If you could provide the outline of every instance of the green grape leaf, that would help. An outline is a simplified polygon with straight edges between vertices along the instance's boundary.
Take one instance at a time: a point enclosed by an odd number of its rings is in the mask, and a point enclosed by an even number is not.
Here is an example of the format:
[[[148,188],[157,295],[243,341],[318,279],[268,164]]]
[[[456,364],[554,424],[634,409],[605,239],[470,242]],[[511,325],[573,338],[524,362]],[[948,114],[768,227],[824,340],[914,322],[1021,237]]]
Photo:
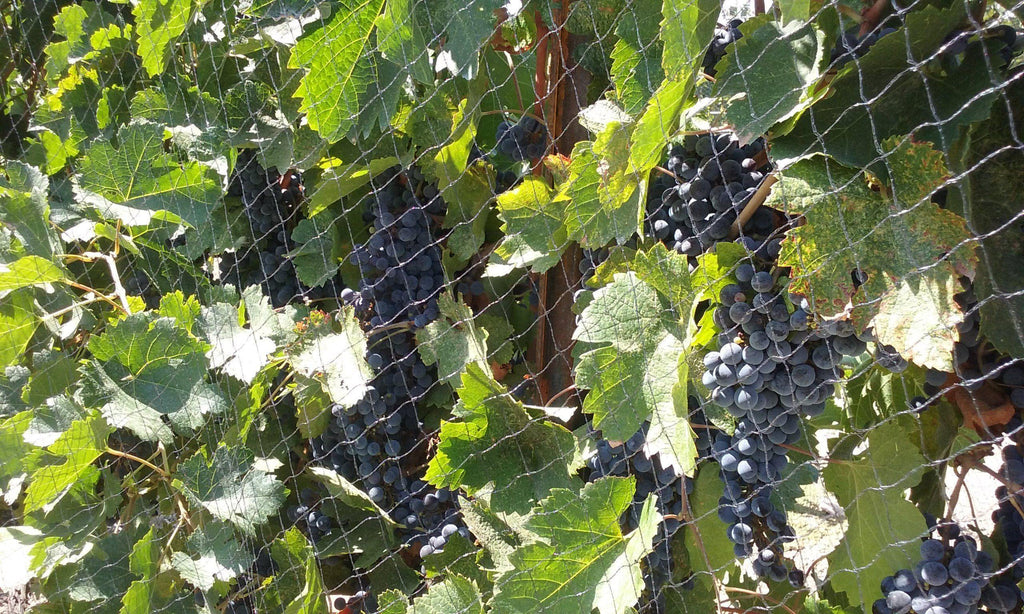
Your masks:
[[[981,305],[981,330],[985,339],[1004,352],[1024,359],[1024,267],[1020,267],[1020,255],[1024,253],[1024,234],[1020,230],[1020,204],[1018,199],[1006,196],[1024,194],[1024,177],[1016,171],[1024,161],[1024,157],[1013,137],[1015,129],[1024,118],[1020,104],[996,104],[990,120],[975,126],[970,133],[970,140],[961,155],[954,159],[954,167],[961,182],[963,213],[971,228],[977,235],[979,258],[978,272],[974,282],[975,293]],[[1017,101],[1024,99],[1024,91],[1019,80],[1014,79],[1006,88],[1007,99]]]
[[[461,381],[460,377],[467,365],[475,364],[483,371],[488,370],[487,351],[487,332],[477,327],[472,310],[464,304],[455,300],[450,294],[446,293],[437,298],[441,317],[416,332],[417,349],[425,365],[437,365],[438,373],[438,380],[456,386]]]
[[[206,167],[194,162],[178,164],[163,148],[163,127],[140,119],[118,130],[118,148],[108,141],[100,141],[93,144],[81,161],[80,200],[106,218],[115,219],[132,226],[146,226],[156,219],[186,224],[193,228],[200,228],[209,223],[211,210],[218,206],[220,189],[208,175]]]
[[[344,0],[335,9],[334,17],[324,26],[311,32],[298,41],[289,60],[289,68],[305,68],[306,72],[295,95],[302,99],[301,111],[305,112],[309,125],[328,141],[333,142],[345,136],[358,126],[361,112],[368,107],[378,109],[389,101],[380,97],[378,77],[381,62],[376,50],[375,24],[384,6],[384,0],[373,0],[363,3]],[[390,117],[392,109],[385,109],[382,113]]]
[[[475,363],[469,363],[462,377],[462,385],[457,391],[460,401],[454,412],[459,422],[442,421],[436,455],[430,462],[424,479],[438,487],[462,488],[471,495],[486,488],[491,491],[491,507],[498,511],[527,512],[533,501],[539,500],[552,489],[571,487],[576,480],[568,473],[567,464],[576,449],[574,435],[561,426],[531,419],[520,402],[512,397],[488,372]]]
[[[467,79],[472,79],[477,75],[479,67],[479,53],[493,33],[496,20],[495,13],[504,6],[504,0],[478,0],[469,4],[461,0],[438,0],[430,4],[430,16],[426,21],[432,31],[430,35],[431,40],[444,39],[441,63],[453,72]]]
[[[513,570],[511,556],[522,544],[536,540],[536,535],[526,528],[525,523],[528,519],[529,515],[495,513],[480,499],[470,501],[460,498],[460,507],[463,511],[463,520],[491,559],[491,565],[487,568],[499,571]]]
[[[709,300],[717,303],[720,299],[721,290],[731,283],[735,283],[733,271],[740,262],[749,257],[746,251],[740,244],[728,242],[720,242],[707,252],[697,257],[698,265],[692,276],[692,287],[700,293],[698,297],[702,300]]]
[[[90,553],[75,564],[60,567],[50,579],[59,583],[63,595],[72,601],[91,603],[85,610],[116,613],[121,599],[131,584],[130,556],[138,534],[136,529],[128,528],[117,533],[105,532],[102,537],[93,541]],[[105,607],[96,601],[110,602]]]
[[[5,554],[0,560],[0,591],[11,593],[20,590],[36,576],[32,571],[34,559],[33,553],[36,547],[44,538],[44,534],[40,530],[30,526],[6,526],[0,528],[0,550]]]
[[[318,381],[296,373],[293,377],[295,385],[292,389],[295,401],[297,429],[304,438],[312,438],[323,434],[332,420],[332,401],[329,395]]]
[[[662,56],[662,66],[667,82],[678,80],[681,76],[688,96],[697,75],[694,69],[703,59],[708,43],[712,39],[722,4],[713,0],[665,0],[662,7],[661,38],[664,44],[664,50]]]
[[[26,512],[42,509],[48,511],[82,478],[83,474],[96,469],[91,465],[106,448],[106,437],[112,431],[102,419],[96,415],[74,421],[69,429],[56,440],[47,450],[52,454],[65,459],[63,463],[40,468],[32,474],[23,506]]]
[[[848,527],[844,541],[831,555],[829,564],[832,587],[847,594],[851,600],[867,604],[875,599],[881,580],[898,569],[911,567],[918,559],[919,537],[925,533],[924,520],[919,511],[904,497],[904,491],[918,483],[926,466],[925,460],[907,436],[906,426],[894,420],[871,429],[866,451],[855,459],[830,461],[822,473],[826,487],[833,493],[846,512]]]
[[[273,476],[255,465],[252,452],[245,448],[233,448],[221,444],[209,458],[202,450],[180,464],[176,485],[192,504],[203,506],[214,518],[230,522],[247,534],[253,535],[257,526],[276,513],[285,496],[285,486]]]
[[[668,141],[678,132],[681,112],[693,103],[693,94],[698,72],[695,68],[705,52],[708,42],[712,37],[720,9],[720,3],[710,0],[665,0],[662,8],[661,39],[664,43],[662,66],[665,78],[649,100],[632,134],[629,150],[630,166],[638,177],[644,178],[663,158]],[[640,181],[638,197],[641,203],[646,200],[647,182]]]
[[[803,110],[811,99],[810,90],[818,83],[828,51],[824,45],[826,35],[812,24],[794,21],[786,25],[770,20],[731,45],[726,60],[720,68],[715,87],[716,94],[723,97],[740,97],[728,105],[725,116],[742,142],[749,142],[761,136],[774,124],[793,116]]]
[[[61,242],[50,222],[50,209],[48,201],[49,181],[38,169],[18,161],[10,160],[4,162],[4,173],[0,175],[0,210],[2,210],[5,227],[13,230],[14,234],[27,252],[52,261],[56,255],[62,252]]]
[[[0,301],[0,330],[5,331],[0,337],[0,367],[5,367],[20,361],[40,322],[35,314],[34,303],[31,289],[10,293]],[[14,412],[4,412],[3,407],[4,403],[0,401],[0,415]]]
[[[679,127],[679,119],[687,99],[686,91],[693,85],[687,80],[666,80],[654,94],[638,122],[631,137],[630,152],[630,164],[638,174],[645,175],[661,162],[670,138],[675,134]],[[646,199],[647,185],[641,185],[640,198]]]
[[[152,311],[131,315],[108,328],[103,334],[91,338],[88,344],[94,358],[82,365],[80,388],[85,407],[98,407],[111,425],[117,428],[125,427],[144,439],[169,443],[173,435],[162,416],[169,418],[171,426],[182,433],[190,433],[204,424],[206,415],[223,413],[228,407],[220,390],[203,380],[207,371],[204,354],[208,348],[206,344],[192,337],[171,318],[159,318]]]
[[[721,579],[726,574],[734,570],[737,560],[734,554],[732,542],[728,538],[728,526],[719,519],[717,511],[722,493],[722,484],[716,464],[707,464],[696,475],[693,492],[687,498],[691,516],[694,520],[692,526],[688,526],[683,537],[691,568],[695,572],[701,572],[714,575]]]
[[[596,36],[603,38],[612,35],[619,16],[625,12],[625,0],[577,0],[569,12],[565,27],[574,34],[584,36]]]
[[[564,196],[572,201],[564,204],[564,224],[570,240],[578,241],[583,248],[600,248],[613,241],[623,243],[637,230],[639,211],[639,192],[634,185],[626,183],[624,165],[628,166],[628,160],[617,160],[614,170],[601,156],[613,141],[615,151],[627,156],[628,142],[628,130],[621,124],[612,122],[604,131],[601,146],[596,142],[580,141],[574,146],[570,164],[570,176],[561,187],[559,201]],[[616,191],[624,187],[626,192]],[[612,188],[611,181],[617,186]]]
[[[122,606],[120,614],[148,614],[158,607],[159,598],[155,589],[154,577],[159,571],[159,549],[155,543],[152,528],[133,545],[129,560],[129,568],[132,573],[142,577],[131,583],[122,599]]]
[[[0,263],[0,292],[8,291],[30,286],[45,285],[64,279],[64,274],[60,267],[48,260],[39,256],[30,255],[22,257],[15,261],[7,264]]]
[[[326,614],[327,610],[323,596],[324,588],[316,556],[310,543],[297,527],[293,526],[272,542],[270,548],[272,557],[280,571],[269,586],[270,597],[274,602],[275,610],[288,614]]]
[[[0,491],[3,495],[5,502],[9,505],[14,502],[13,498],[20,494],[20,484],[27,473],[34,469],[39,458],[43,456],[43,450],[30,444],[24,440],[23,435],[28,429],[34,417],[32,410],[26,410],[0,420]]]
[[[85,417],[82,409],[68,396],[62,394],[47,398],[37,403],[32,403],[35,407],[29,428],[25,431],[23,437],[26,443],[41,447],[47,447],[53,444],[65,433],[70,429],[75,421]]]
[[[514,322],[514,316],[507,317],[497,309],[493,312],[488,311],[475,316],[476,325],[486,334],[487,345],[486,356],[490,361],[500,364],[508,363],[513,359],[516,350],[515,339],[516,328]]]
[[[631,503],[635,488],[635,479],[607,477],[586,485],[579,491],[556,489],[534,512],[527,525],[542,539],[518,549],[510,557],[515,568],[496,577],[492,611],[496,614],[544,612],[551,614],[589,612],[596,609],[600,614],[622,614],[633,611],[643,588],[640,561],[651,550],[653,538],[661,518],[650,495],[645,502],[636,529],[624,536],[619,528],[619,518]]]
[[[264,322],[264,327],[254,326],[254,322],[245,322],[243,311],[232,305],[224,303],[216,303],[210,306],[202,308],[197,323],[201,335],[211,346],[206,354],[210,368],[218,369],[248,384],[252,382],[261,369],[269,362],[271,355],[277,351],[278,347],[266,325],[274,326],[275,322]]]
[[[460,575],[470,580],[485,593],[490,591],[492,584],[488,577],[486,562],[486,553],[478,548],[468,539],[457,533],[450,536],[443,549],[426,558],[423,562],[425,574],[427,578],[442,576],[449,573]]]
[[[378,598],[378,610],[379,614],[406,614],[409,604],[408,599],[402,592],[395,589],[388,589],[381,594]]]
[[[867,449],[858,457],[845,461],[830,462],[822,473],[826,487],[834,493],[846,512],[849,525],[843,545],[830,556],[829,569],[835,569],[830,581],[834,588],[845,592],[850,599],[866,603],[877,593],[882,579],[894,570],[912,566],[913,562],[920,559],[918,552],[919,538],[925,531],[924,518],[904,496],[903,491],[919,482],[926,468],[925,458],[906,436],[906,426],[894,421],[872,429],[867,438]]]
[[[662,462],[682,473],[693,473],[695,453],[686,404],[687,366],[683,356],[685,333],[683,319],[689,311],[689,305],[670,305],[638,272],[631,272],[613,274],[613,282],[595,291],[593,299],[583,310],[573,338],[587,345],[576,366],[576,386],[590,390],[584,401],[583,410],[594,415],[594,424],[608,440],[624,441],[638,431],[646,420],[652,422],[647,440],[652,452],[661,453]],[[687,278],[679,280],[688,286]]]
[[[291,258],[300,281],[310,287],[318,287],[335,277],[338,272],[341,260],[344,255],[341,247],[342,243],[340,228],[336,225],[334,215],[314,216],[300,220],[292,232],[292,240],[299,246],[291,252]]]
[[[52,40],[46,46],[46,76],[51,79],[58,75],[64,75],[71,65],[92,58],[95,52],[111,44],[104,31],[119,32],[123,22],[100,8],[93,2],[86,1],[75,5],[65,6],[53,19],[53,33],[61,36],[65,40]]]
[[[464,260],[471,258],[485,241],[484,232],[488,215],[485,210],[493,198],[492,181],[488,166],[481,161],[468,162],[473,148],[477,121],[479,117],[479,101],[486,83],[482,78],[472,83],[467,97],[460,102],[459,107],[452,117],[453,125],[451,134],[436,155],[423,161],[422,166],[424,174],[436,183],[438,190],[448,206],[443,226],[452,229],[447,245],[457,257]]]
[[[343,554],[358,554],[355,560],[357,565],[368,566],[380,558],[381,553],[387,552],[400,543],[396,538],[397,523],[393,521],[388,513],[370,499],[366,492],[331,469],[309,466],[306,470],[307,474],[325,487],[330,497],[323,500],[321,504],[325,512],[342,524],[343,530],[335,529],[321,540],[318,546],[318,553],[320,557]]]
[[[567,235],[562,223],[566,203],[563,199],[559,199],[543,178],[528,175],[514,188],[499,195],[497,201],[498,214],[503,222],[502,227],[504,234],[501,242],[493,252],[486,274],[498,276],[505,274],[516,268],[527,268],[536,273],[544,272],[559,262],[563,251],[568,245]]]
[[[986,117],[996,96],[989,59],[999,52],[996,42],[971,44],[962,61],[950,71],[939,71],[925,64],[948,35],[964,18],[964,5],[955,4],[946,9],[927,6],[907,14],[904,28],[879,40],[866,54],[837,75],[830,85],[830,94],[816,103],[796,121],[788,134],[772,139],[772,156],[785,168],[792,160],[817,152],[829,154],[848,166],[867,169],[887,183],[889,172],[882,141],[889,137],[914,133],[918,139],[934,141],[947,150],[963,127]],[[926,100],[929,104],[907,105],[907,100]],[[921,66],[915,70],[908,70],[908,66]]]
[[[161,297],[158,312],[161,316],[174,318],[180,327],[192,335],[194,326],[201,313],[201,306],[196,297],[191,295],[186,297],[179,289]]]
[[[891,198],[871,189],[859,173],[838,166],[823,157],[802,161],[782,172],[773,204],[793,213],[803,213],[808,223],[791,231],[783,243],[779,264],[792,267],[791,292],[808,296],[816,313],[828,318],[849,312],[861,328],[876,318],[882,332],[881,341],[895,346],[902,355],[913,355],[920,364],[946,369],[957,333],[947,329],[964,317],[946,291],[962,275],[973,275],[976,259],[967,240],[969,236],[964,220],[921,197],[942,182],[945,172],[936,152],[928,152],[926,165],[918,154],[928,146],[903,143],[889,156],[895,182]],[[858,269],[868,277],[860,287],[855,286],[853,272]],[[935,314],[935,320],[916,317],[921,312]],[[905,183],[902,177],[916,177]],[[914,321],[898,322],[907,317]]]
[[[366,350],[366,338],[351,306],[346,306],[336,314],[336,323],[327,320],[307,326],[294,343],[285,350],[290,365],[297,373],[320,382],[335,403],[348,408],[362,399],[368,389],[374,373],[365,360]]]
[[[297,337],[294,328],[300,317],[299,311],[291,305],[280,309],[275,309],[271,306],[269,298],[264,294],[259,286],[250,286],[242,292],[242,304],[251,329],[259,330],[264,335],[273,339],[280,345],[291,343]]]
[[[410,0],[388,0],[376,23],[377,31],[377,48],[383,57],[398,66],[404,67],[412,77],[423,83],[433,83],[434,75],[428,56],[427,45],[418,23],[418,12],[424,9],[419,4]]]
[[[452,574],[447,577],[444,581],[431,585],[427,592],[413,600],[407,614],[447,614],[455,612],[470,614],[484,614],[483,600],[475,583],[461,576]]]
[[[204,591],[209,591],[217,581],[228,582],[246,571],[253,564],[253,556],[249,549],[243,547],[236,538],[230,525],[214,522],[198,529],[188,536],[186,550],[171,553],[170,562],[172,567],[180,573],[183,579]]]
[[[379,516],[386,525],[395,526],[388,513],[371,500],[365,492],[332,470],[321,467],[308,466],[306,470],[312,477],[325,486],[329,494],[340,503],[348,507],[366,512],[374,516]]]
[[[137,34],[138,54],[147,73],[151,77],[163,72],[171,53],[171,47],[178,37],[185,32],[194,15],[199,13],[205,0],[170,0],[163,2],[156,0],[141,0],[134,4],[132,11]]]
[[[629,115],[637,115],[665,77],[662,70],[662,42],[658,39],[661,19],[661,0],[640,0],[629,4],[620,16],[616,28],[617,40],[611,54],[612,63],[611,70],[612,81],[615,85],[617,101]]]
[[[369,184],[373,177],[394,166],[403,164],[402,160],[394,156],[372,159],[368,162],[360,161],[349,164],[339,164],[326,169],[321,172],[315,185],[311,188],[307,185],[308,190],[306,204],[308,215],[316,216],[327,210],[330,205],[352,194],[356,193]]]

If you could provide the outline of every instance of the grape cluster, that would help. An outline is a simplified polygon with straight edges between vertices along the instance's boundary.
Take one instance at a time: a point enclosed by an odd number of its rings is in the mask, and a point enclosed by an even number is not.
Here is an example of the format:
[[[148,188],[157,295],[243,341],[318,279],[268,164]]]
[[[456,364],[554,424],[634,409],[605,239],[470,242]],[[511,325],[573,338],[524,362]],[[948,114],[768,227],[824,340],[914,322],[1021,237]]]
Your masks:
[[[425,434],[417,413],[417,405],[436,382],[436,371],[422,362],[414,348],[412,334],[402,333],[389,335],[371,334],[367,361],[377,372],[365,397],[351,407],[332,406],[333,419],[326,433],[312,441],[313,459],[330,467],[348,480],[362,487],[370,499],[388,511],[393,520],[407,528],[410,543],[423,557],[442,549],[451,535],[457,532],[468,538],[469,534],[459,519],[455,494],[445,489],[435,489],[420,480],[410,479],[407,469],[417,447],[423,444]]]
[[[776,508],[772,501],[773,487],[788,464],[785,445],[797,442],[801,436],[801,416],[814,417],[824,412],[826,400],[833,395],[842,357],[860,355],[868,348],[865,340],[855,335],[851,324],[841,321],[815,322],[805,299],[791,295],[792,309],[783,298],[783,288],[768,271],[758,271],[753,264],[744,261],[735,270],[736,283],[723,287],[713,318],[719,331],[718,349],[705,355],[703,383],[711,392],[711,401],[739,420],[732,436],[719,432],[712,442],[712,454],[720,465],[724,491],[718,516],[729,525],[728,534],[738,557],[758,553],[752,564],[757,575],[777,581],[788,579],[795,586],[801,585],[804,577],[798,570],[788,571],[782,561],[782,544],[794,537],[783,510]]]
[[[543,156],[548,146],[548,132],[545,125],[533,117],[525,116],[515,123],[504,121],[499,124],[496,133],[496,147],[499,152],[511,157],[514,161],[537,160]]]
[[[319,496],[316,491],[310,488],[303,488],[299,494],[299,505],[289,507],[286,511],[288,518],[292,523],[300,526],[305,525],[306,531],[309,537],[314,543],[331,534],[334,527],[333,519],[318,508]]]
[[[242,252],[228,252],[221,256],[219,265],[221,282],[241,290],[251,285],[261,285],[274,307],[280,307],[297,300],[317,301],[337,296],[344,287],[338,276],[319,288],[310,288],[301,283],[294,266],[288,255],[296,246],[290,238],[290,232],[302,217],[301,206],[303,195],[302,177],[298,172],[290,171],[282,175],[275,169],[264,169],[256,160],[255,149],[240,150],[228,194],[241,198],[252,232],[253,248]]]
[[[734,42],[743,36],[738,27],[744,22],[739,18],[730,20],[725,27],[716,27],[712,41],[707,50],[702,62],[703,72],[709,76],[714,77],[716,73],[715,67],[721,59],[725,56],[727,47]]]
[[[359,290],[344,294],[369,330],[366,359],[375,374],[363,399],[351,406],[332,405],[333,418],[325,433],[311,441],[313,461],[325,465],[363,489],[372,501],[387,510],[392,519],[405,527],[408,545],[423,558],[441,550],[455,533],[472,538],[460,518],[456,495],[448,489],[437,489],[414,477],[412,467],[421,466],[427,440],[418,409],[437,382],[436,368],[425,365],[416,351],[414,333],[407,329],[392,330],[388,325],[410,322],[415,327],[423,327],[438,317],[437,296],[446,284],[440,258],[439,219],[446,207],[435,186],[428,182],[418,168],[392,168],[372,178],[373,193],[367,202],[366,219],[373,229],[367,242],[354,248],[353,259],[362,272]]]
[[[365,243],[354,247],[351,257],[361,271],[358,305],[367,305],[373,311],[368,323],[375,327],[410,319],[416,327],[422,327],[438,317],[437,297],[446,285],[436,233],[440,225],[435,217],[447,209],[435,185],[428,182],[416,166],[406,171],[394,167],[374,178],[374,189],[367,214],[373,233]]]
[[[678,475],[672,467],[663,465],[659,454],[651,457],[645,448],[648,423],[622,444],[614,444],[602,438],[596,439],[596,454],[588,459],[589,480],[593,481],[606,476],[636,476],[635,496],[622,519],[627,531],[638,527],[644,501],[652,492],[657,496],[657,508],[664,518],[654,539],[653,550],[644,560],[645,599],[640,608],[641,612],[664,612],[665,606],[664,585],[671,580],[673,571],[670,540],[682,524],[679,518],[683,508],[683,497],[693,491],[693,483],[688,477]]]
[[[875,601],[872,607],[873,614],[965,614],[978,611],[1007,612],[1016,608],[1020,600],[1019,591],[1014,585],[998,576],[990,576],[994,566],[993,557],[978,549],[974,539],[961,533],[957,524],[947,524],[940,527],[938,540],[930,537],[922,541],[920,548],[921,560],[911,569],[902,569],[882,580],[881,587],[883,597]]]
[[[992,518],[999,529],[1005,542],[1007,551],[1012,561],[1011,572],[1015,581],[1024,580],[1024,518],[1020,510],[1024,509],[1024,493],[1017,487],[1012,493],[1004,486],[999,486],[995,493],[1000,506],[993,513]],[[1014,442],[1004,448],[1002,453],[1004,462],[1001,472],[1002,476],[1011,483],[1019,486],[1024,485],[1024,457],[1022,457],[1020,445]]]
[[[840,68],[855,58],[863,57],[878,40],[885,36],[894,33],[897,29],[890,27],[884,27],[873,30],[863,35],[859,35],[860,25],[856,25],[848,29],[838,38],[834,47],[831,52],[830,64],[836,69]]]
[[[693,257],[705,252],[718,242],[726,240],[733,224],[770,169],[765,156],[763,138],[742,146],[731,133],[707,133],[700,135],[688,135],[682,144],[672,145],[666,167],[675,177],[663,175],[653,182],[651,191],[655,198],[649,200],[645,232],[679,253]],[[770,259],[777,257],[782,239],[770,237],[777,226],[774,210],[760,206],[743,226],[741,242],[760,257]]]

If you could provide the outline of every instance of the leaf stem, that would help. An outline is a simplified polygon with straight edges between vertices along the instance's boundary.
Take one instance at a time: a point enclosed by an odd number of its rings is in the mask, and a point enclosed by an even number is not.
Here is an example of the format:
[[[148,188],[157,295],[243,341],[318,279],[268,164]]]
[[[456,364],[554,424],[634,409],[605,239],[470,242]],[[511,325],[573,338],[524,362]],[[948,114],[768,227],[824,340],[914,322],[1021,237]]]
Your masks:
[[[96,260],[102,260],[106,262],[109,269],[114,287],[114,293],[120,300],[124,310],[127,314],[131,315],[131,308],[127,301],[127,297],[125,289],[122,284],[114,257],[107,253],[93,252],[83,252],[80,257]]]
[[[64,283],[79,290],[93,294],[100,300],[106,302],[115,308],[129,315],[130,315],[130,311],[125,310],[122,305],[108,296],[89,286],[69,280],[64,280]]]
[[[170,479],[170,473],[155,465],[149,461],[128,453],[106,447],[105,452],[111,455],[120,457],[139,463],[152,469],[166,479]]]

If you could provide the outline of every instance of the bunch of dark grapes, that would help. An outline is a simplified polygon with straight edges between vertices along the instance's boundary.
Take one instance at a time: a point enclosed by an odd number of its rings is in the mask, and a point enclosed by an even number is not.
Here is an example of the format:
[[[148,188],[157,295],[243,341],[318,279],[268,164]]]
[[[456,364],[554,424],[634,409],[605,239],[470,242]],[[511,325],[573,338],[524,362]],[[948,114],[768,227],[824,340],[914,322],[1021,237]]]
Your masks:
[[[801,417],[815,417],[824,412],[826,400],[834,394],[834,383],[840,375],[838,367],[843,356],[857,356],[866,351],[867,345],[848,322],[815,322],[805,299],[792,295],[792,309],[783,298],[783,286],[767,271],[757,271],[754,265],[744,261],[735,270],[736,283],[723,288],[713,317],[719,331],[718,350],[707,353],[702,381],[711,392],[711,401],[739,420],[732,436],[719,432],[712,444],[712,454],[720,465],[724,491],[718,515],[729,525],[728,534],[738,557],[758,553],[752,564],[757,575],[777,581],[788,579],[796,587],[803,583],[803,575],[797,570],[787,570],[782,560],[782,544],[794,538],[784,511],[776,508],[772,500],[773,488],[788,463],[784,445],[796,443],[801,437]]]
[[[420,471],[427,441],[418,408],[437,381],[436,368],[425,366],[416,351],[414,333],[401,325],[424,327],[439,316],[437,297],[446,284],[440,257],[440,216],[446,208],[435,186],[416,167],[406,170],[393,168],[374,177],[366,217],[373,231],[366,243],[355,247],[352,257],[362,273],[359,290],[345,295],[344,299],[354,305],[365,326],[370,329],[366,359],[375,374],[367,394],[352,407],[334,406],[327,432],[312,441],[313,458],[359,486],[398,523],[405,526],[408,543],[422,558],[441,550],[455,533],[471,537],[461,520],[455,493],[445,489],[437,489],[416,478],[413,472]]]
[[[738,27],[744,22],[739,18],[730,20],[728,24],[724,27],[716,27],[712,41],[707,50],[702,62],[702,66],[704,73],[711,77],[716,75],[716,66],[721,59],[725,56],[728,45],[738,40],[743,36]]]
[[[296,246],[290,238],[291,231],[302,216],[301,205],[303,194],[302,177],[297,171],[290,171],[282,175],[275,169],[264,169],[257,161],[255,150],[248,149],[240,151],[228,194],[240,197],[252,232],[253,247],[241,253],[231,252],[223,254],[220,259],[220,278],[223,283],[243,289],[251,285],[259,285],[269,297],[272,305],[277,308],[302,299],[315,301],[338,296],[343,287],[338,277],[317,288],[310,288],[301,283],[294,266],[288,255]]]
[[[1001,533],[1011,560],[1011,572],[1014,580],[1018,582],[1024,578],[1024,517],[1021,512],[1024,508],[1024,493],[1021,489],[1024,485],[1024,458],[1019,444],[1013,441],[1011,445],[1005,446],[1002,452],[1004,463],[1000,473],[1010,484],[1016,485],[1011,493],[1006,486],[999,486],[995,492],[1000,505],[993,513],[992,518]]]
[[[310,539],[315,543],[330,535],[334,528],[334,521],[318,507],[320,498],[317,492],[310,488],[303,488],[299,494],[299,505],[290,507],[286,511],[289,520],[294,524],[305,527],[306,532]]]
[[[859,34],[860,24],[846,30],[837,40],[831,54],[830,64],[837,69],[842,67],[855,58],[863,57],[879,39],[895,32],[896,28],[888,27],[877,28],[863,35]]]
[[[426,443],[422,424],[418,418],[417,406],[436,383],[436,370],[423,363],[414,349],[412,335],[405,332],[388,336],[381,334],[371,335],[367,360],[377,372],[365,397],[352,407],[332,406],[334,417],[326,433],[312,441],[313,459],[330,467],[348,480],[362,487],[370,499],[389,512],[393,520],[405,526],[410,545],[423,557],[442,550],[451,534],[459,533],[468,538],[469,533],[460,520],[456,496],[450,491],[433,487],[420,480],[409,477],[408,466],[418,459],[417,447]]]
[[[654,539],[653,550],[644,560],[645,595],[639,612],[650,613],[665,612],[665,596],[662,588],[672,579],[673,570],[670,540],[681,526],[680,515],[683,508],[683,497],[693,491],[693,483],[688,477],[678,475],[672,467],[663,465],[659,454],[651,457],[645,449],[647,427],[646,423],[641,429],[622,444],[614,444],[602,438],[596,439],[596,454],[588,460],[589,480],[593,481],[606,476],[636,476],[636,487],[633,501],[622,518],[627,532],[637,528],[644,502],[652,492],[656,495],[658,509],[664,518]]]
[[[511,157],[514,161],[533,160],[539,160],[544,154],[548,145],[548,132],[546,126],[535,118],[528,116],[524,116],[514,124],[505,120],[499,124],[496,133],[496,149],[501,153]]]
[[[929,537],[922,541],[920,548],[921,560],[911,569],[902,569],[882,580],[881,587],[883,597],[875,601],[872,607],[873,614],[966,614],[974,612],[1007,612],[1016,608],[1020,602],[1019,591],[1014,585],[998,576],[991,576],[995,561],[985,552],[979,550],[973,538],[962,534],[958,525],[945,523],[938,528],[938,538]]]
[[[666,167],[675,177],[663,175],[654,181],[651,190],[655,198],[649,199],[645,232],[679,253],[692,257],[703,253],[719,242],[727,240],[732,226],[759,186],[769,170],[763,138],[742,146],[731,133],[707,133],[699,135],[687,135],[682,145],[672,145]],[[769,237],[778,226],[774,210],[760,206],[743,226],[740,242],[766,261],[777,257],[782,239]]]
[[[355,247],[351,256],[361,271],[360,301],[373,311],[368,323],[374,327],[410,320],[417,327],[422,327],[438,317],[437,297],[446,284],[441,262],[441,252],[438,244],[440,227],[437,217],[447,209],[435,185],[427,182],[420,170],[414,166],[406,172],[394,167],[373,179],[374,189],[367,214],[373,233],[365,243]]]

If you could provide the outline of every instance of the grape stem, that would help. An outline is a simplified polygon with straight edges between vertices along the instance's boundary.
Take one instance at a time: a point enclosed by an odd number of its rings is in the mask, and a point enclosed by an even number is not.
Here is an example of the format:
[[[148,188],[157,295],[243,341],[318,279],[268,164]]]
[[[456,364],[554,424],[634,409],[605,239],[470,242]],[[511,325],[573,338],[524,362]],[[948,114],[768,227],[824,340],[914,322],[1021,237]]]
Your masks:
[[[729,234],[730,239],[736,238],[739,234],[741,229],[754,214],[757,209],[763,204],[770,192],[771,188],[778,180],[776,173],[772,172],[767,175],[738,216],[731,228]]]
[[[730,586],[723,586],[722,588],[727,592],[731,592],[747,596],[761,598],[765,600],[781,607],[790,614],[795,614],[797,613],[784,603],[766,594],[763,594],[743,588]]]
[[[549,404],[560,398],[564,395],[566,395],[576,390],[576,388],[574,385],[570,385],[565,388],[554,395],[547,400],[548,405]]]
[[[653,169],[663,174],[673,178],[676,182],[680,182],[680,179],[671,171],[660,166],[655,166]]]

